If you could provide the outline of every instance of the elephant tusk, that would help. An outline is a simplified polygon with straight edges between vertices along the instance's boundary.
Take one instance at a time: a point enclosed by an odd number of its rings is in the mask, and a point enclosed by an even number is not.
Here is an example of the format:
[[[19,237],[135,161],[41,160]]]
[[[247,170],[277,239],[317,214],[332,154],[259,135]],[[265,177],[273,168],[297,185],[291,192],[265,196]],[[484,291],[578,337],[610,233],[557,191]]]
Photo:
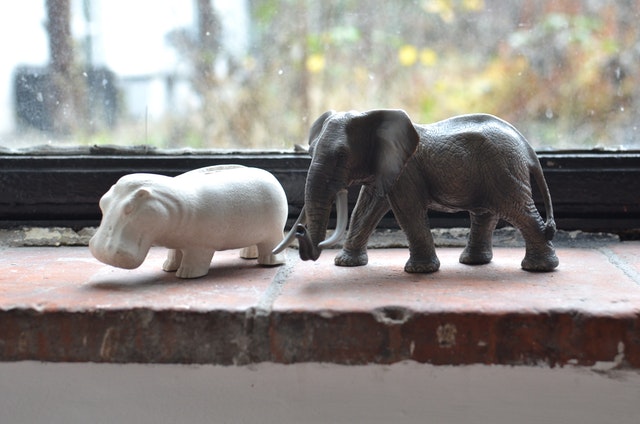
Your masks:
[[[347,190],[343,189],[338,192],[336,196],[336,210],[337,216],[336,229],[329,239],[325,240],[318,245],[319,249],[329,248],[336,244],[343,236],[347,226],[348,216]]]
[[[272,254],[279,254],[291,244],[296,237],[296,231],[298,224],[302,224],[306,220],[305,205],[303,205],[299,216],[296,221],[292,226],[289,232],[285,238],[272,250]]]

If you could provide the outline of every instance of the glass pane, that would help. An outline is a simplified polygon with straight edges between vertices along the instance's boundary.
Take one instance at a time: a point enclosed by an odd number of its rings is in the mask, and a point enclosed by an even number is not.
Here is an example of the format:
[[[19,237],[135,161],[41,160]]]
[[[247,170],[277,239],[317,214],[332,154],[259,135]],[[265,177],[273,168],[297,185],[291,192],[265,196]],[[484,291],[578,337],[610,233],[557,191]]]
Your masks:
[[[404,108],[415,122],[426,123],[465,113],[480,112],[492,113],[514,123],[536,148],[639,148],[640,102],[640,25],[640,1],[540,0],[503,1],[499,0],[134,0],[29,0],[0,3],[0,35],[5,42],[0,61],[0,147],[11,148],[38,145],[149,145],[162,148],[289,149],[305,143],[309,125],[325,110]]]

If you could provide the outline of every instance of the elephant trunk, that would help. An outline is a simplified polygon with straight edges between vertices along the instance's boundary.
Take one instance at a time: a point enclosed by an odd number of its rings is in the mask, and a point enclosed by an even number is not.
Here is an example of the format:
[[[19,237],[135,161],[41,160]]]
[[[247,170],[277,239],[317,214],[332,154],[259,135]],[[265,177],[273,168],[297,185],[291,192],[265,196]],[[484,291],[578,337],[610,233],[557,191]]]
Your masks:
[[[336,229],[329,239],[323,240],[326,234],[329,211],[329,207],[317,206],[308,208],[309,213],[308,222],[309,226],[308,230],[303,224],[298,224],[295,229],[297,238],[299,243],[299,252],[301,260],[317,260],[323,249],[331,247],[337,243],[343,236],[345,232],[347,224],[347,190],[340,190],[336,196],[336,208],[337,216]]]
[[[304,261],[311,260],[315,261],[319,258],[321,251],[318,247],[315,246],[306,228],[303,224],[297,224],[295,232],[295,236],[298,240],[299,246],[299,252],[300,258]]]

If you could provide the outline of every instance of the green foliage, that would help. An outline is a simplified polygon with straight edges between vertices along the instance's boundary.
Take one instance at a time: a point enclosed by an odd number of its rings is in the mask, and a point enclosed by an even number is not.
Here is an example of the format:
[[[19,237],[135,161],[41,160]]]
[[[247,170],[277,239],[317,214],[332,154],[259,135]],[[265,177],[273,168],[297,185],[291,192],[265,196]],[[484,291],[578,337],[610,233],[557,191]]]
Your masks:
[[[509,47],[490,61],[484,72],[476,77],[483,79],[491,88],[485,97],[487,102],[496,113],[514,121],[527,121],[538,130],[536,137],[541,144],[559,147],[571,147],[595,145],[607,139],[607,125],[618,118],[617,114],[632,93],[611,71],[610,67],[620,49],[618,43],[607,35],[602,21],[597,17],[573,16],[561,14],[550,14],[530,30],[514,32],[509,40]],[[539,130],[548,127],[544,132]]]
[[[431,122],[461,113],[484,112],[495,114],[514,123],[525,132],[535,145],[561,148],[575,148],[609,144],[613,141],[612,128],[628,128],[633,138],[637,125],[632,122],[633,115],[624,112],[637,102],[636,85],[615,62],[624,46],[614,39],[600,17],[552,13],[543,17],[533,27],[513,32],[495,52],[484,56],[449,48],[439,53],[434,52],[429,63],[418,60],[420,49],[424,47],[405,44],[399,50],[399,67],[394,76],[405,83],[395,101],[410,112],[416,121]],[[626,142],[632,145],[635,140],[626,138]]]

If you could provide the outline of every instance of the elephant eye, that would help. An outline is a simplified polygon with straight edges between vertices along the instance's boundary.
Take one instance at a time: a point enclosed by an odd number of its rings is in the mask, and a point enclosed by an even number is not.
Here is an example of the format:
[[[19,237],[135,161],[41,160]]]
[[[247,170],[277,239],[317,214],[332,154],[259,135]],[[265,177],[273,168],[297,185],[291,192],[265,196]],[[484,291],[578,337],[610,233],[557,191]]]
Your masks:
[[[349,154],[349,150],[347,146],[343,145],[339,145],[336,149],[335,153],[335,157],[339,160],[345,160],[348,158]]]

